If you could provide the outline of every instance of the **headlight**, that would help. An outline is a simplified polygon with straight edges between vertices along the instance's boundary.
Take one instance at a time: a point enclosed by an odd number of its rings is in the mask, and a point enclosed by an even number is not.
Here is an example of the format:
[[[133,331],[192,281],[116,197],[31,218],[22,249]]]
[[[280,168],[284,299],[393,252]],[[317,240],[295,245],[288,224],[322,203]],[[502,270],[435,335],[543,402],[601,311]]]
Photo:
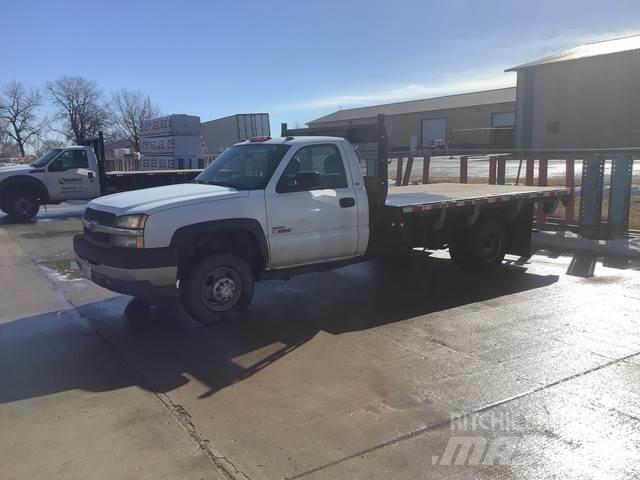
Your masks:
[[[142,214],[138,214],[134,215],[129,215],[118,217],[115,223],[115,228],[121,230],[117,233],[113,233],[112,238],[112,244],[114,247],[131,248],[144,248],[144,228],[148,215]]]
[[[129,215],[118,217],[116,220],[115,227],[119,228],[132,229],[143,229],[147,220],[148,216],[144,214],[138,214],[136,215]]]

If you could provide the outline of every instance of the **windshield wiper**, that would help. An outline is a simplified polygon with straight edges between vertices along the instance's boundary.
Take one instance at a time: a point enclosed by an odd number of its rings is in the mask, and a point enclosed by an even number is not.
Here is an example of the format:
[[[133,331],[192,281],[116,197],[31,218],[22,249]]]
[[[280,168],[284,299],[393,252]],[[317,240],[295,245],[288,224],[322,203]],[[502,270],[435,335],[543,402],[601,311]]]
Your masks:
[[[202,182],[208,185],[221,186],[236,189],[238,188],[234,185],[230,183],[222,181],[216,181],[212,180],[210,181]]]

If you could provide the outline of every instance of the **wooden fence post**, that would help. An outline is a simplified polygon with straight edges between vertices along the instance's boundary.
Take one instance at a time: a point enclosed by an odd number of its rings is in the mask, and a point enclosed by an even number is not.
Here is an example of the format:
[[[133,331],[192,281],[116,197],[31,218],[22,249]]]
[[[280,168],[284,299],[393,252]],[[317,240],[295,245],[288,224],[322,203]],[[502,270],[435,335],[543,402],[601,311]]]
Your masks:
[[[413,156],[409,156],[407,160],[407,166],[405,170],[404,176],[402,184],[404,185],[408,185],[410,180],[414,160]]]
[[[402,180],[403,162],[403,158],[399,156],[397,160],[396,178],[395,182],[395,186],[401,186],[402,184]]]
[[[494,156],[490,156],[489,159],[489,184],[494,185],[496,184],[497,172],[496,174],[497,158]]]
[[[526,160],[526,172],[525,185],[530,186],[534,185],[534,173],[535,161],[532,157],[527,157]]]
[[[505,185],[506,169],[506,157],[502,156],[498,158],[497,163],[497,184],[501,185]]]
[[[423,184],[427,184],[429,183],[430,161],[431,157],[431,153],[432,152],[428,151],[424,153],[423,164],[422,182]]]
[[[461,156],[460,159],[460,183],[468,183],[468,157],[466,156]]]

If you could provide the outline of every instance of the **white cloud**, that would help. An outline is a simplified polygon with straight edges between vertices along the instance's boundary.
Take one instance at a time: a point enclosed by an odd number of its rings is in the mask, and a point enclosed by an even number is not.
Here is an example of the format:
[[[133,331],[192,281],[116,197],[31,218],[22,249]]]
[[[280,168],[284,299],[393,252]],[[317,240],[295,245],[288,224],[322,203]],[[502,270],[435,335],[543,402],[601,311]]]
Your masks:
[[[626,29],[614,31],[596,32],[581,30],[569,30],[558,35],[549,36],[529,41],[520,46],[518,49],[528,55],[536,55],[545,56],[567,49],[586,44],[630,36],[639,35],[640,29]],[[521,63],[534,60],[534,57]]]
[[[477,70],[451,72],[429,83],[417,83],[394,85],[361,93],[346,93],[313,98],[306,101],[281,105],[270,110],[281,111],[323,109],[337,109],[433,97],[515,86],[516,78],[515,73],[504,73],[504,69],[523,63],[575,46],[615,38],[640,34],[640,30],[626,30],[595,33],[583,30],[569,30],[559,35],[546,37],[524,42],[505,50],[505,63]]]
[[[398,85],[383,89],[375,90],[364,93],[339,95],[314,98],[307,101],[280,106],[280,110],[301,110],[319,108],[343,108],[364,105],[385,103],[441,96],[452,94],[501,88],[515,85],[515,75],[508,73],[489,74],[475,71],[477,72],[463,72],[445,76],[434,82],[426,84],[415,84]],[[497,68],[498,73],[504,69]]]

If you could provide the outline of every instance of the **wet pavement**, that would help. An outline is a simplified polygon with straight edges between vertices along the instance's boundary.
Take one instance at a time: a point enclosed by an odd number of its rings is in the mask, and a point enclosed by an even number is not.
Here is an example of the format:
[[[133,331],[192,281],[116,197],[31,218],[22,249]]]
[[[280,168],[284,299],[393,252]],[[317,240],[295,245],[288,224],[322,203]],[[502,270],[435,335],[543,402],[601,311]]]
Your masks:
[[[242,322],[206,328],[192,321],[172,302],[162,302],[145,315],[123,315],[129,298],[108,292],[81,279],[71,260],[71,235],[80,229],[80,208],[42,213],[35,223],[16,225],[0,220],[0,478],[407,478],[636,478],[640,476],[640,262],[621,259],[539,252],[528,262],[514,260],[497,272],[480,276],[461,271],[442,252],[394,262],[368,262],[339,270],[258,284],[253,304]]]

